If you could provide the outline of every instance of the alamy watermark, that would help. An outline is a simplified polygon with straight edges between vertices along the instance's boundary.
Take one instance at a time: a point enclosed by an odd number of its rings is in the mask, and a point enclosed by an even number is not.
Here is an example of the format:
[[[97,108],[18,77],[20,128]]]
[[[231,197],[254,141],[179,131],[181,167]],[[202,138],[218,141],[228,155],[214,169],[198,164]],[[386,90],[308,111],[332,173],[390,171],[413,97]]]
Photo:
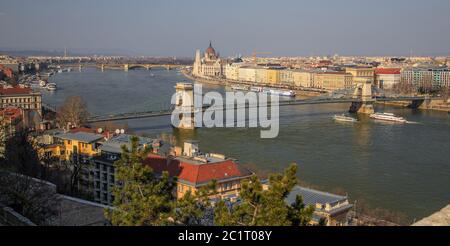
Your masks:
[[[202,84],[194,84],[193,89],[188,90],[178,91],[171,97],[171,103],[176,106],[171,116],[171,123],[174,127],[185,128],[197,128],[204,127],[208,128],[219,127],[225,127],[229,128],[236,127],[241,128],[245,127],[254,128],[261,128],[260,135],[261,138],[277,138],[279,131],[279,95],[270,95],[266,93],[256,93],[252,91],[245,92],[239,91],[226,92],[224,97],[218,92],[212,91],[202,94]]]

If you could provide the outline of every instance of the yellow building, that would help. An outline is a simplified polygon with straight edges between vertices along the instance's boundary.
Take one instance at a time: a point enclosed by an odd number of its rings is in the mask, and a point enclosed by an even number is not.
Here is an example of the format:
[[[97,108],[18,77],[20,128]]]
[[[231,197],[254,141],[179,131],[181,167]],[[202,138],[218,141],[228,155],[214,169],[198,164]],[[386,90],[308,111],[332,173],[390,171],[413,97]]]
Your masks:
[[[252,82],[256,82],[256,71],[255,67],[245,66],[243,66],[239,68],[238,77],[240,81]]]
[[[267,72],[265,67],[257,67],[255,70],[255,82],[258,83],[267,83]]]
[[[270,84],[279,84],[280,82],[280,69],[269,68],[268,70],[267,68],[267,82]]]
[[[314,76],[314,87],[321,88],[328,90],[334,90],[347,89],[352,87],[353,82],[353,78],[352,74],[343,72],[321,72],[319,73],[315,73]]]
[[[305,87],[308,88],[313,87],[313,73],[309,71],[297,70],[293,70],[295,71],[292,71],[293,82],[295,86]]]
[[[98,148],[104,140],[104,136],[99,134],[90,133],[82,132],[78,132],[74,133],[67,133],[55,136],[57,138],[61,140],[62,144],[61,156],[63,160],[69,160],[75,155],[77,156],[92,157],[98,154],[99,152]]]
[[[286,85],[290,85],[288,86],[294,85],[293,70],[289,69],[281,69],[283,70],[279,70],[279,73],[280,83]]]

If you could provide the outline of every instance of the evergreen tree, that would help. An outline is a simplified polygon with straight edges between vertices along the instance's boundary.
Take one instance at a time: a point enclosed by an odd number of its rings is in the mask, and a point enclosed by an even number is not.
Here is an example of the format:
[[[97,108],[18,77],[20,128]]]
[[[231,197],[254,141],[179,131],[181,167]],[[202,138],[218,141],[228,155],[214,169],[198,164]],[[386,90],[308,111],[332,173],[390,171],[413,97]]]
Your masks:
[[[299,198],[292,206],[285,204],[285,199],[297,182],[296,176],[297,166],[294,164],[285,170],[283,174],[272,174],[269,179],[270,185],[268,189],[264,190],[262,185],[258,178],[254,176],[249,180],[243,182],[240,194],[241,202],[234,204],[230,204],[220,200],[215,209],[215,214],[214,221],[216,225],[227,226],[277,226],[300,225],[306,224],[310,221],[313,210],[312,208],[306,208]]]
[[[139,140],[136,136],[131,139],[131,149],[122,145],[122,152],[121,159],[115,163],[116,177],[118,183],[113,189],[114,199],[113,203],[114,209],[105,211],[106,216],[113,225],[138,226],[143,225],[164,225],[169,224],[171,220],[170,216],[173,208],[173,182],[166,171],[158,177],[151,168],[142,164],[142,161],[147,155],[150,149],[140,150],[138,144]]]

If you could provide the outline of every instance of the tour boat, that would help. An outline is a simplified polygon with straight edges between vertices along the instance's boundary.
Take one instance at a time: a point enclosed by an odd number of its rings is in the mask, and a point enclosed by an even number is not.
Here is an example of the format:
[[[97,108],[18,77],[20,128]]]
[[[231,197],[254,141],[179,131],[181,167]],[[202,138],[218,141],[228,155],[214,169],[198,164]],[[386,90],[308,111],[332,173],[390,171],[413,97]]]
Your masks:
[[[247,86],[233,85],[231,87],[232,90],[243,91],[248,91],[249,89]]]
[[[261,87],[256,87],[252,86],[250,89],[250,91],[257,92],[263,92],[263,88]]]
[[[44,80],[39,80],[39,86],[41,87],[45,87],[47,84],[48,83]]]
[[[379,120],[395,122],[405,123],[408,121],[402,117],[398,117],[391,113],[373,113],[375,114],[371,114],[370,117],[371,118]]]
[[[51,91],[55,91],[57,88],[55,83],[48,83],[46,87],[47,89],[47,90]]]
[[[263,91],[264,92],[269,93],[267,94],[272,94],[282,96],[291,97],[295,97],[295,92],[291,90],[287,90],[273,89],[264,88]]]
[[[333,119],[337,121],[348,122],[357,122],[358,120],[352,117],[347,116],[343,114],[341,115],[334,115]]]

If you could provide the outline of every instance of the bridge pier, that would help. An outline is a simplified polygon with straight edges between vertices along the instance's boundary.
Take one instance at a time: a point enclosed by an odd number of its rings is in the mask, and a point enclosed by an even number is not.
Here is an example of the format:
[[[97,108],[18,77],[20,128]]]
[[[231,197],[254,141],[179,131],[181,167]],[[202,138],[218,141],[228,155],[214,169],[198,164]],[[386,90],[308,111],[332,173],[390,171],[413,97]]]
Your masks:
[[[349,110],[350,113],[368,114],[372,114],[376,111],[374,111],[373,102],[369,101],[361,102],[362,101],[353,102],[352,103]]]
[[[123,70],[127,72],[129,69],[129,64],[124,64],[123,68],[125,69]]]

